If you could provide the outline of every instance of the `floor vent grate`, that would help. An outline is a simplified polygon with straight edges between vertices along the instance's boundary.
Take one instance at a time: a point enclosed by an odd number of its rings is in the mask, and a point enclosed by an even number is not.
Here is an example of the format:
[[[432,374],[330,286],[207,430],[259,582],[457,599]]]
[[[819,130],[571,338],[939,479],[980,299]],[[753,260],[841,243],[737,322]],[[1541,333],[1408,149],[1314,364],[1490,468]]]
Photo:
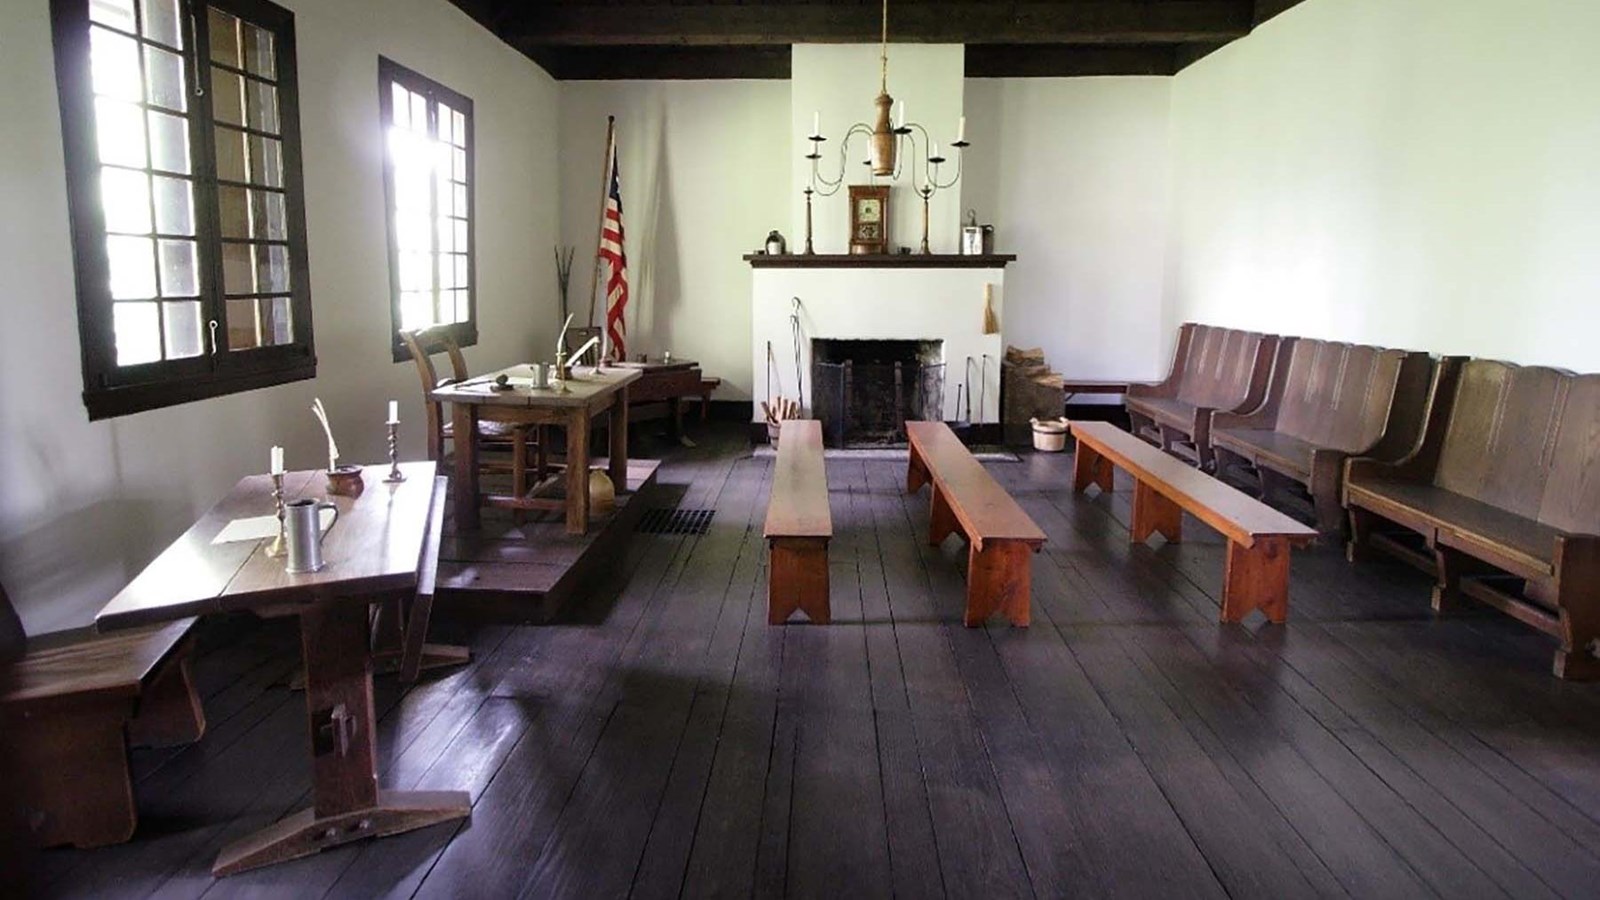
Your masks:
[[[715,509],[704,509],[651,508],[644,513],[636,528],[637,532],[655,534],[702,535],[707,534]]]

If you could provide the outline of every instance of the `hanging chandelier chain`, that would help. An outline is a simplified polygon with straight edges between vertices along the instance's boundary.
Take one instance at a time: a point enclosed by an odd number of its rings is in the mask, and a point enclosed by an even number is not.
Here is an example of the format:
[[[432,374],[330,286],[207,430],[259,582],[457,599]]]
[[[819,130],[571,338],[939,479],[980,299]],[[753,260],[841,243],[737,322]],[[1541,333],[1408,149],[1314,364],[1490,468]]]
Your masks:
[[[887,94],[887,42],[888,20],[888,0],[884,0],[882,8],[882,24],[880,53],[881,75],[880,93]]]

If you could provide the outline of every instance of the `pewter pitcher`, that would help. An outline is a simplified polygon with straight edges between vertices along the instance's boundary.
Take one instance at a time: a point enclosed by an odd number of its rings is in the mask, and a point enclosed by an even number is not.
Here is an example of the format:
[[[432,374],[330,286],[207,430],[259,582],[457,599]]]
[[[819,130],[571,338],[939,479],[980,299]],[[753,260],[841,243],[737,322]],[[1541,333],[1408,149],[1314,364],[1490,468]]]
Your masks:
[[[291,573],[307,573],[319,571],[324,567],[322,552],[323,534],[320,527],[320,510],[325,509],[333,510],[334,515],[329,528],[336,522],[339,514],[337,506],[331,502],[308,499],[300,499],[285,504],[285,527],[287,538],[287,559],[286,570]]]

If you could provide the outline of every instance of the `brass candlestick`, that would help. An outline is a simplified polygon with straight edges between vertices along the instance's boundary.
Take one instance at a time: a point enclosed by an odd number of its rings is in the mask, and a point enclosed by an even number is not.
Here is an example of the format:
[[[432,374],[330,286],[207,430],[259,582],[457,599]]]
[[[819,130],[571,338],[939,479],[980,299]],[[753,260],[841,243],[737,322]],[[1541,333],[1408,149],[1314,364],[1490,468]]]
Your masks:
[[[390,421],[387,425],[387,440],[389,460],[391,465],[390,471],[383,481],[386,483],[395,484],[405,481],[405,476],[398,464],[397,444],[398,422]]]
[[[284,556],[286,552],[286,512],[283,485],[284,473],[273,473],[271,477],[273,481],[273,496],[278,524],[278,533],[272,544],[268,547],[267,553],[268,557],[276,558]]]
[[[562,393],[569,392],[566,361],[567,355],[564,349],[558,348],[555,358],[555,365],[556,371],[555,376],[556,384],[555,391]]]

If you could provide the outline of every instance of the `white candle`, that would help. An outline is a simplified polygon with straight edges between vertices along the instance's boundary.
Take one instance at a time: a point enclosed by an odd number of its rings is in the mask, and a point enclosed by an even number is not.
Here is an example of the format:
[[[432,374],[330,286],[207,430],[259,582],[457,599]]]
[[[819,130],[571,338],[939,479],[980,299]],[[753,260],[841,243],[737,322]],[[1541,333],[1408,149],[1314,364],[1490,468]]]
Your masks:
[[[964,116],[961,116],[958,121],[958,127],[957,142],[961,142],[965,141],[965,134],[966,120]]]
[[[399,424],[398,411],[398,403],[394,400],[388,401],[388,418],[387,423],[392,425]]]
[[[270,453],[270,473],[273,475],[279,475],[284,474],[284,449],[280,446],[272,446]]]
[[[902,100],[897,103],[896,109],[897,113],[894,123],[895,127],[903,127],[907,121],[906,116],[906,111],[905,102]]]
[[[930,141],[930,154],[929,152],[930,159],[935,159],[939,157],[939,149],[936,141]]]
[[[814,114],[811,136],[820,136],[820,111],[815,111]]]

